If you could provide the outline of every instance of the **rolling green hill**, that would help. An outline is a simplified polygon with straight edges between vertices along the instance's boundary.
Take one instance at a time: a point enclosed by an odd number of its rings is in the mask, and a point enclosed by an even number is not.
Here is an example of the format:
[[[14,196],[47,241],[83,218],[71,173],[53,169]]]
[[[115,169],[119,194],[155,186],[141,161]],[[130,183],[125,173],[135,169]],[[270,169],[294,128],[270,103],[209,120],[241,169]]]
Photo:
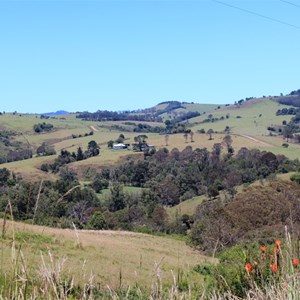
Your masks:
[[[170,150],[174,148],[182,149],[188,145],[201,148],[206,147],[210,150],[214,143],[221,141],[226,133],[222,133],[227,126],[233,136],[235,150],[243,146],[251,148],[255,147],[264,150],[270,150],[277,154],[283,154],[291,158],[300,158],[299,144],[290,143],[288,148],[282,148],[283,141],[282,137],[269,135],[268,126],[281,126],[283,121],[290,121],[291,115],[276,116],[276,111],[288,106],[278,103],[278,98],[261,98],[245,101],[239,105],[228,105],[224,106],[200,104],[195,103],[165,102],[145,110],[145,114],[151,112],[162,116],[164,120],[172,119],[189,112],[198,112],[200,116],[182,122],[194,132],[194,143],[185,143],[183,134],[174,134],[169,136],[167,145],[163,134],[146,132],[149,144],[155,145],[157,148],[166,147]],[[7,113],[0,116],[0,127],[2,131],[10,131],[15,134],[11,137],[12,146],[7,147],[0,143],[0,153],[6,153],[10,150],[21,148],[31,149],[33,153],[33,159],[4,164],[3,166],[27,176],[33,174],[41,178],[46,175],[37,168],[43,163],[53,161],[56,156],[35,157],[36,149],[43,143],[52,146],[58,153],[63,149],[76,152],[79,147],[85,148],[89,141],[94,140],[101,146],[101,156],[71,164],[75,169],[88,168],[92,166],[99,168],[115,164],[128,155],[140,155],[131,151],[113,151],[107,148],[107,141],[117,139],[120,133],[125,134],[126,142],[130,144],[134,142],[134,137],[140,133],[134,132],[138,122],[107,121],[107,122],[86,121],[76,118],[76,114],[61,115],[44,120],[38,115],[22,114],[11,114]],[[32,126],[42,122],[51,123],[55,128],[49,132],[35,133]],[[212,129],[222,134],[213,135],[213,140],[209,141],[207,135],[196,133],[201,129]],[[141,122],[153,126],[165,127],[164,123],[157,123]],[[88,134],[92,132],[92,137]]]
[[[276,115],[277,110],[289,107],[284,103],[279,103],[276,97],[249,99],[233,105],[209,105],[171,101],[163,102],[152,108],[132,113],[132,120],[107,120],[102,116],[101,121],[80,118],[74,114],[45,118],[38,115],[22,114],[0,114],[0,155],[32,153],[31,158],[1,164],[1,216],[14,215],[14,220],[23,220],[24,224],[2,220],[1,276],[22,278],[43,276],[41,282],[35,281],[27,287],[39,286],[39,290],[44,290],[46,274],[53,274],[57,284],[64,292],[67,288],[65,277],[81,292],[82,286],[90,286],[92,278],[101,291],[108,291],[109,297],[114,296],[112,290],[132,292],[132,287],[139,293],[171,286],[170,291],[196,292],[198,299],[203,283],[212,286],[210,269],[217,261],[201,254],[186,245],[188,235],[198,249],[209,251],[222,249],[235,243],[235,226],[229,226],[231,208],[236,212],[236,223],[243,207],[238,205],[246,196],[254,217],[257,213],[251,205],[252,193],[258,200],[264,194],[272,204],[272,190],[283,187],[286,192],[298,191],[296,184],[289,182],[291,172],[299,171],[299,163],[273,154],[283,154],[292,159],[300,159],[300,145],[294,141],[287,142],[278,132],[271,132],[268,127],[279,127],[291,120],[292,115]],[[108,141],[121,142],[131,145],[137,142],[141,136],[157,149],[138,152],[132,148],[119,150],[108,147]],[[100,147],[100,155],[89,155],[77,160],[80,147],[85,152],[92,140]],[[61,166],[59,170],[47,169],[55,161],[66,157],[71,160]],[[47,147],[54,152],[50,155],[44,156],[36,154],[39,147]],[[229,133],[231,138],[230,151],[224,139]],[[286,182],[273,181],[278,173]],[[0,284],[0,290],[10,291],[7,287]],[[206,236],[205,241],[201,240],[204,227]],[[257,201],[260,211],[265,204]],[[143,121],[143,114],[147,115],[149,122]],[[92,228],[117,230],[87,230]],[[57,227],[36,226],[32,223]],[[151,120],[151,113],[155,114],[156,119]],[[196,118],[183,118],[194,114]],[[201,223],[204,215],[207,223]],[[148,232],[162,236],[143,234]],[[271,221],[266,212],[265,219]],[[13,171],[13,175],[3,168]],[[295,208],[298,200],[294,198]],[[242,222],[237,224],[243,229]],[[117,231],[121,229],[133,231]]]
[[[57,229],[8,221],[5,226],[6,230],[4,238],[0,238],[1,242],[1,272],[9,277],[14,272],[19,272],[19,268],[23,267],[29,277],[43,276],[40,272],[52,272],[57,275],[56,280],[64,280],[73,278],[75,284],[82,288],[92,279],[95,286],[104,291],[111,289],[125,289],[137,285],[144,290],[150,290],[157,279],[158,266],[163,285],[169,286],[173,280],[173,274],[178,275],[181,271],[181,277],[189,273],[189,283],[191,287],[200,287],[204,277],[192,270],[197,264],[208,263],[214,263],[218,260],[200,254],[186,245],[184,240],[123,231],[79,231],[67,229]],[[0,225],[3,229],[3,220],[0,218]],[[15,265],[11,264],[12,258]],[[20,252],[15,255],[16,250]]]

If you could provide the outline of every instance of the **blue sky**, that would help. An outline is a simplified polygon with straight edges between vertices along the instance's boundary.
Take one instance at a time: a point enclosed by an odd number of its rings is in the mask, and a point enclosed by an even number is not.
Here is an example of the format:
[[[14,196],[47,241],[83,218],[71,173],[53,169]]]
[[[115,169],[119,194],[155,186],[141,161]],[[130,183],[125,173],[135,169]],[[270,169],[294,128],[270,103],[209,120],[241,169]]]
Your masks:
[[[99,109],[118,110],[146,108],[163,101],[173,100],[206,103],[231,103],[242,98],[254,96],[286,94],[292,90],[299,89],[300,55],[300,6],[296,0],[236,1],[225,0],[219,1],[206,0],[182,1],[125,1],[104,0],[100,1],[6,1],[0,0],[0,111],[37,112],[45,112],[63,109],[70,111],[95,111]]]

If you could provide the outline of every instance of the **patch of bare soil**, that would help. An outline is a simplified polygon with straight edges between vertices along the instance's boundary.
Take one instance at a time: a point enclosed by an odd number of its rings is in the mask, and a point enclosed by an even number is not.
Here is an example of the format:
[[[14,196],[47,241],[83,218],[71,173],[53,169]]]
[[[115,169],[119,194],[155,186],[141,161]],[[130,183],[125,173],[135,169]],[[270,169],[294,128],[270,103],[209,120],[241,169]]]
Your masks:
[[[96,126],[91,125],[90,128],[95,132],[99,131],[98,130],[98,129],[94,127]]]

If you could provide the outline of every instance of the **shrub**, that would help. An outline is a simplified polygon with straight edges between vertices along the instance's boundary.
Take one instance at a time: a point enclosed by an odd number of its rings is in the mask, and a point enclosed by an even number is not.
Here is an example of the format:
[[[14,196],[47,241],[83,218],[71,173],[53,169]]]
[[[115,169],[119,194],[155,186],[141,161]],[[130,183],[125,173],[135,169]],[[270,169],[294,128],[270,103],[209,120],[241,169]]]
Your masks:
[[[99,211],[95,212],[88,222],[86,228],[89,229],[99,230],[103,229],[107,229],[107,224],[103,216]]]
[[[295,174],[290,177],[291,181],[293,181],[299,184],[300,184],[300,173],[297,173]]]

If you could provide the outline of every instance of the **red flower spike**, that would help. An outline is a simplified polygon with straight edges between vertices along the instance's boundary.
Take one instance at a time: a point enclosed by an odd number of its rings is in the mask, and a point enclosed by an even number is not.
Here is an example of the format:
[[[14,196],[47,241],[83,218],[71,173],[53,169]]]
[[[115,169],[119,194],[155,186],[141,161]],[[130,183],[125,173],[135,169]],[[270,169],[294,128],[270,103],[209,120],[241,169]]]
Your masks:
[[[276,240],[275,243],[275,244],[278,248],[281,244],[281,241],[280,240]]]
[[[262,245],[261,244],[260,249],[263,253],[264,252],[266,251],[266,246]]]
[[[273,273],[276,273],[278,269],[277,265],[278,264],[274,263],[271,265],[271,269]]]
[[[250,263],[247,263],[245,266],[245,268],[248,273],[252,271],[252,267]]]
[[[294,258],[292,261],[293,266],[296,268],[298,267],[299,263],[299,259],[298,258]]]

